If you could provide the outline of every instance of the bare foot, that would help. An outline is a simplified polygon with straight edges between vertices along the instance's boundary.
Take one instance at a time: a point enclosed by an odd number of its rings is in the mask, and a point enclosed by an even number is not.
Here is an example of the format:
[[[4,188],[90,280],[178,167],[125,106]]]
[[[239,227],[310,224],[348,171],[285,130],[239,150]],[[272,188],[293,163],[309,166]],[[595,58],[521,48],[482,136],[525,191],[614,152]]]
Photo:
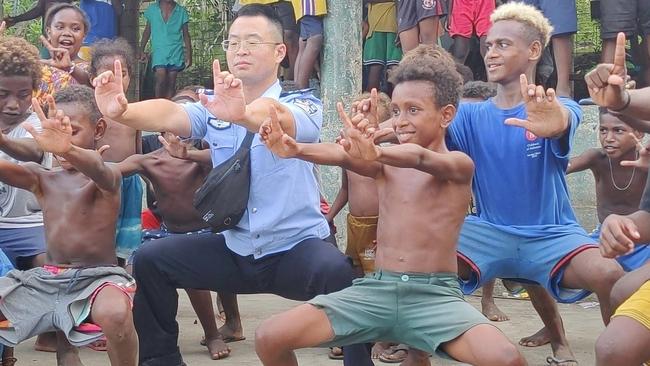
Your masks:
[[[388,342],[378,342],[373,345],[373,346],[371,350],[371,355],[372,359],[379,359],[379,356],[387,350],[392,344]]]
[[[530,336],[526,337],[520,339],[519,344],[526,347],[538,347],[550,343],[550,336],[546,328],[544,327],[534,334]]]
[[[57,361],[57,366],[84,366],[80,359],[78,349],[75,347],[69,346],[71,347],[63,347],[57,351],[56,357]]]
[[[408,353],[406,360],[399,365],[401,366],[431,366],[429,354],[425,352],[415,349],[411,348]]]
[[[206,339],[206,345],[210,353],[210,357],[214,360],[224,359],[230,355],[231,350],[220,336],[214,338],[210,338]]]
[[[34,345],[34,349],[37,351],[46,352],[57,352],[57,340],[55,332],[47,332],[49,333],[44,333],[38,336]]]
[[[508,321],[509,317],[503,312],[499,309],[493,300],[491,301],[481,301],[482,312],[488,319],[492,321],[499,322]]]

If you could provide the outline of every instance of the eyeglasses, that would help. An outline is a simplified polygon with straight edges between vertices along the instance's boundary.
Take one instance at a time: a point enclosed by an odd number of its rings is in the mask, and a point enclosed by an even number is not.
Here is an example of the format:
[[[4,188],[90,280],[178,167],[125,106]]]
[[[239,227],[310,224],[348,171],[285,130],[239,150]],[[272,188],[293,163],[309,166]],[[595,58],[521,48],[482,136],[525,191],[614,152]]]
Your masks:
[[[228,39],[222,41],[222,47],[224,51],[229,52],[234,52],[238,50],[243,46],[247,50],[252,50],[257,48],[261,45],[279,45],[283,43],[275,42],[265,42],[250,40],[245,40],[241,41],[237,40],[226,40]]]

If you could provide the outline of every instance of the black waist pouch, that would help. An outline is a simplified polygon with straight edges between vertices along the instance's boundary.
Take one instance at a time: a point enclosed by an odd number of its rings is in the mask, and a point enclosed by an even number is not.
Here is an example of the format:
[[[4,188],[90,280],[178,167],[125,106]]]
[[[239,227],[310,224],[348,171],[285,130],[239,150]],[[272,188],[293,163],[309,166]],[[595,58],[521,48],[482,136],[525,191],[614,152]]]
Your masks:
[[[254,134],[249,131],[241,145],[232,157],[212,169],[202,185],[195,193],[193,204],[202,217],[210,225],[212,232],[221,232],[233,228],[238,224],[247,208],[249,196],[251,171],[250,154],[250,148]]]

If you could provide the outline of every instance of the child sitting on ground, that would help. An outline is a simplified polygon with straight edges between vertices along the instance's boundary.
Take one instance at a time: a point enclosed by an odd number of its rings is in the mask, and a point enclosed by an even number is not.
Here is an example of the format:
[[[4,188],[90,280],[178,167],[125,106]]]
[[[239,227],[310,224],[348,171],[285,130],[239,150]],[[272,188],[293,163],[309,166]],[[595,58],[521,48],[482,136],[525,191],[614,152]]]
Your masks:
[[[595,179],[598,220],[601,224],[610,214],[628,215],[637,211],[642,197],[648,174],[646,169],[635,167],[622,166],[622,162],[636,160],[639,155],[638,142],[645,135],[631,127],[624,122],[634,118],[615,114],[600,106],[599,138],[602,148],[589,149],[578,156],[571,159],[567,170],[567,174],[590,169]],[[632,271],[642,266],[650,257],[650,246],[639,246],[631,253],[616,258],[626,272]],[[595,239],[600,239],[600,224],[590,235]]]
[[[0,160],[0,179],[8,184],[28,190],[35,194],[43,211],[47,244],[47,265],[26,271],[12,271],[6,277],[0,278],[0,312],[10,325],[0,330],[0,343],[12,346],[43,332],[58,330],[59,348],[57,352],[58,364],[78,363],[78,354],[74,346],[86,345],[106,335],[110,360],[113,365],[136,365],[138,342],[132,318],[131,299],[127,291],[133,284],[133,279],[121,268],[116,266],[115,242],[115,228],[118,212],[121,174],[116,167],[105,164],[96,148],[96,143],[104,132],[106,125],[96,105],[92,89],[82,86],[71,86],[57,93],[58,107],[52,97],[48,97],[48,113],[46,117],[37,101],[33,101],[33,108],[41,120],[42,130],[38,131],[30,124],[23,125],[32,135],[42,150],[53,153],[60,164],[59,168],[48,170],[35,163],[17,164]]]
[[[392,100],[393,127],[401,145],[380,148],[374,144],[374,127],[360,113],[351,119],[346,115],[340,102],[337,107],[345,128],[340,144],[300,144],[284,133],[272,110],[271,119],[262,125],[260,132],[265,143],[276,155],[285,158],[295,157],[321,164],[339,165],[376,180],[379,200],[378,243],[373,276],[355,280],[351,287],[328,295],[319,295],[305,304],[266,320],[256,331],[256,350],[264,366],[298,365],[293,350],[318,345],[343,345],[380,340],[404,343],[427,352],[450,356],[457,360],[475,365],[525,365],[525,360],[503,334],[475,309],[463,299],[457,275],[456,242],[470,201],[473,163],[466,154],[447,151],[444,140],[446,129],[454,117],[458,103],[461,81],[450,55],[438,47],[432,52],[422,46],[413,51],[416,57],[404,58],[391,77],[395,87]],[[428,366],[428,358],[419,363]]]
[[[122,180],[120,213],[118,217],[116,244],[116,249],[120,264],[124,265],[133,252],[140,246],[142,241],[141,230],[141,220],[143,185],[138,175],[128,176],[124,175]],[[123,39],[98,41],[94,45],[90,70],[93,78],[108,70],[113,71],[115,61],[119,60],[123,66],[121,78],[124,91],[128,89],[131,76],[134,70],[134,56],[130,45]],[[97,143],[101,146],[106,145],[111,146],[102,156],[105,162],[117,163],[135,154],[141,153],[142,149],[141,132],[104,117],[107,127],[102,139]]]

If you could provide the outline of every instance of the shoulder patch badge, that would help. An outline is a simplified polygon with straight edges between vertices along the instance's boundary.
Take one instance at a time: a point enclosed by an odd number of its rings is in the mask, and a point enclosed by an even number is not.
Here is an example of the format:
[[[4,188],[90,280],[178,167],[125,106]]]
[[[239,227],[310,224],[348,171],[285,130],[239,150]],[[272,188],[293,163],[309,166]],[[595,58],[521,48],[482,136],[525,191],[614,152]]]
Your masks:
[[[318,107],[312,100],[308,99],[301,98],[297,98],[292,101],[294,105],[295,105],[305,111],[310,116],[315,114],[318,113]]]
[[[213,117],[209,117],[207,124],[219,130],[223,130],[229,128],[231,125],[231,123],[217,119]]]

